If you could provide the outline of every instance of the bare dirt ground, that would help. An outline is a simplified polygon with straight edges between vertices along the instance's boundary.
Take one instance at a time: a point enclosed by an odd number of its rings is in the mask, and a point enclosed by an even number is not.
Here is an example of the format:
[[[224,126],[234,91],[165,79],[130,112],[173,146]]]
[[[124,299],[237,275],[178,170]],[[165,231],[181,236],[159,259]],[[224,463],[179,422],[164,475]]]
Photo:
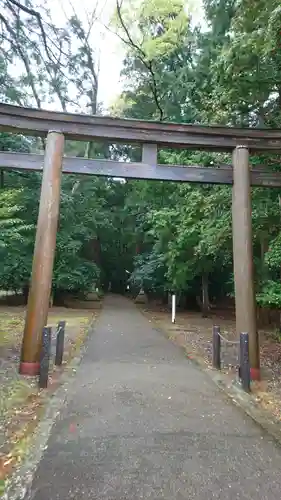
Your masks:
[[[211,366],[212,362],[212,333],[213,325],[219,325],[222,333],[226,340],[237,342],[234,317],[229,312],[212,314],[207,318],[203,318],[200,313],[188,312],[183,312],[177,313],[175,325],[171,321],[171,312],[158,306],[153,305],[149,306],[140,306],[145,314],[156,326],[162,330],[178,345],[184,348],[189,357],[198,357],[205,362],[207,366]],[[257,403],[263,407],[274,419],[281,420],[281,340],[280,335],[274,330],[263,329],[259,331],[261,355],[261,382],[252,384],[252,391]],[[234,344],[223,341],[221,343],[222,371],[228,375],[233,380],[237,378],[238,358],[238,343]]]
[[[20,376],[18,370],[20,352],[24,323],[25,307],[8,307],[0,306],[0,497],[4,487],[5,479],[13,469],[14,466],[22,460],[40,416],[44,411],[46,400],[54,391],[58,385],[62,371],[78,350],[85,338],[90,325],[96,318],[98,311],[88,310],[78,310],[62,308],[54,308],[49,311],[48,324],[52,329],[54,338],[52,350],[49,385],[47,390],[39,390],[37,378]],[[55,334],[56,326],[59,320],[66,320],[65,343],[63,366],[59,369],[53,365],[55,343]]]

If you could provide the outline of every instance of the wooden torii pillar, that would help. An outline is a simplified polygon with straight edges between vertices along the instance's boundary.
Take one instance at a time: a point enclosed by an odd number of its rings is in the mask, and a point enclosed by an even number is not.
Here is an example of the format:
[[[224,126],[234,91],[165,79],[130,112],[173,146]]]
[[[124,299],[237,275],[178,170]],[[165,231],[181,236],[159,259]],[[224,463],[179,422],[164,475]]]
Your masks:
[[[53,267],[59,211],[62,162],[64,147],[64,137],[62,133],[50,131],[47,137],[46,149],[45,154],[37,228],[33,260],[31,284],[29,293],[22,347],[20,365],[19,370],[21,374],[30,375],[38,375],[39,367],[42,330],[47,321],[52,280]]]
[[[233,251],[234,271],[235,293],[236,317],[236,330],[238,335],[243,332],[249,333],[249,349],[251,380],[260,380],[260,364],[259,343],[256,320],[256,308],[254,284],[253,262],[252,227],[251,204],[251,192],[250,177],[249,154],[248,148],[244,146],[237,146],[233,153],[233,191],[232,210],[233,232]]]

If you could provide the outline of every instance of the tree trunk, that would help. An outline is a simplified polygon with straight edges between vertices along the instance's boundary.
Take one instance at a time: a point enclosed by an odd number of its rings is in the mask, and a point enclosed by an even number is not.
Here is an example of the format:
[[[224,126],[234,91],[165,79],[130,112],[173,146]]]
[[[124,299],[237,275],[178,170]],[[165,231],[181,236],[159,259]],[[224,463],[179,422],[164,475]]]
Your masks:
[[[267,265],[265,261],[265,255],[268,250],[268,240],[266,236],[264,235],[262,235],[260,239],[260,246],[261,266],[261,273],[262,281],[266,281],[268,278],[268,270]]]
[[[202,276],[202,313],[203,317],[207,317],[208,315],[210,306],[209,305],[209,290],[208,273],[203,273]]]
[[[29,285],[25,285],[22,290],[22,292],[24,299],[26,305],[28,301],[29,289]]]

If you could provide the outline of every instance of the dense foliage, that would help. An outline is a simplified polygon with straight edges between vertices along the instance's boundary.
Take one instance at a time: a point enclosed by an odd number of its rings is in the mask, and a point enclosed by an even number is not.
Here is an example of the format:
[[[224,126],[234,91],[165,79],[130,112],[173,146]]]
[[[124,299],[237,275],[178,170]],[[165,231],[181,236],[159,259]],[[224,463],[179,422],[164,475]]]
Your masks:
[[[241,126],[278,127],[281,122],[281,9],[279,0],[204,0],[206,28],[195,27],[185,0],[138,0],[132,9],[131,0],[117,1],[111,27],[123,41],[126,51],[122,72],[125,82],[124,90],[112,108],[112,113],[128,117],[194,123],[210,123]],[[204,298],[204,303],[233,294],[231,215],[231,188],[157,182],[131,181],[124,183],[108,180],[68,177],[63,179],[60,217],[53,285],[55,290],[85,291],[97,284],[107,287],[110,281],[115,290],[124,290],[129,274],[131,286],[164,297],[169,289]],[[2,101],[41,106],[46,100],[63,110],[82,109],[87,112],[97,113],[98,66],[88,34],[95,24],[85,27],[75,12],[64,26],[56,26],[45,7],[39,7],[40,18],[32,13],[32,2],[27,1],[23,10],[19,9],[12,0],[5,0],[5,8],[0,15],[3,42],[0,51],[0,96]],[[29,282],[40,186],[40,174],[1,173],[0,200],[0,289],[24,289]],[[262,306],[281,307],[281,288],[280,281],[281,247],[279,190],[255,188],[252,192],[254,253],[257,299]],[[66,152],[72,155],[139,159],[139,150],[130,146],[85,144],[68,142]],[[212,165],[232,161],[227,155],[167,150],[159,153],[161,163]],[[44,146],[36,140],[0,134],[0,150],[36,151]],[[269,169],[280,170],[279,158],[272,155],[253,157],[252,164],[265,164]],[[22,73],[14,77],[11,66],[21,60]]]
[[[196,27],[185,17],[185,30],[182,30],[182,20],[186,12],[186,2],[176,1],[169,2],[170,16],[165,10],[167,3],[158,0],[157,5],[163,5],[164,19],[161,7],[150,12],[151,1],[142,0],[140,10],[141,16],[120,4],[117,9],[115,21],[128,50],[123,71],[128,85],[116,106],[126,116],[199,123],[225,124],[232,126],[280,126],[281,14],[280,2],[276,0],[252,2],[248,0],[204,0],[204,6],[207,28],[203,30]],[[160,183],[142,185],[134,184],[133,192],[139,206],[150,206],[137,226],[146,250],[136,259],[132,279],[140,285],[156,290],[164,289],[191,290],[198,295],[205,290],[205,298],[208,302],[208,289],[214,299],[233,293],[231,215],[231,188],[188,185],[166,186]],[[253,229],[257,298],[261,306],[280,306],[280,220],[279,191],[257,188],[252,190],[253,210]],[[232,161],[227,155],[167,151],[159,153],[162,163],[211,165]],[[270,155],[252,158],[252,164],[265,164],[269,169],[280,170],[279,158]],[[171,38],[169,18],[179,24],[173,28],[177,35],[167,49],[166,38]],[[147,32],[152,39],[147,49]]]

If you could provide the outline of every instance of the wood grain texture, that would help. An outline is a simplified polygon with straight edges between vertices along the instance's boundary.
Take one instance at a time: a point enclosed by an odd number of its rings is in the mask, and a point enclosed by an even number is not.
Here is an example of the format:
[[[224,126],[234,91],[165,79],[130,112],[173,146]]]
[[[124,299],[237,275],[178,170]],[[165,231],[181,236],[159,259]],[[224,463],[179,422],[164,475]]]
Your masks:
[[[159,180],[181,182],[203,183],[208,184],[233,184],[233,174],[231,165],[224,165],[216,167],[185,166],[169,165],[151,165],[144,163],[129,163],[106,160],[95,160],[80,158],[68,157],[64,157],[62,171],[66,174],[97,175],[98,176],[113,177],[149,180]],[[20,170],[42,171],[43,167],[44,159],[43,155],[0,152],[0,168]],[[255,186],[272,187],[281,188],[281,172],[274,172],[262,170],[260,167],[255,167],[251,172],[251,185]]]
[[[84,141],[91,140],[105,140],[129,143],[153,143],[163,147],[170,147],[196,149],[203,149],[217,151],[231,151],[238,145],[246,145],[251,152],[262,151],[281,151],[281,130],[267,129],[244,129],[216,126],[205,126],[136,120],[115,118],[103,116],[95,116],[56,112],[21,107],[4,104],[0,104],[0,130],[39,136],[46,136],[49,131],[61,131],[66,138]]]

